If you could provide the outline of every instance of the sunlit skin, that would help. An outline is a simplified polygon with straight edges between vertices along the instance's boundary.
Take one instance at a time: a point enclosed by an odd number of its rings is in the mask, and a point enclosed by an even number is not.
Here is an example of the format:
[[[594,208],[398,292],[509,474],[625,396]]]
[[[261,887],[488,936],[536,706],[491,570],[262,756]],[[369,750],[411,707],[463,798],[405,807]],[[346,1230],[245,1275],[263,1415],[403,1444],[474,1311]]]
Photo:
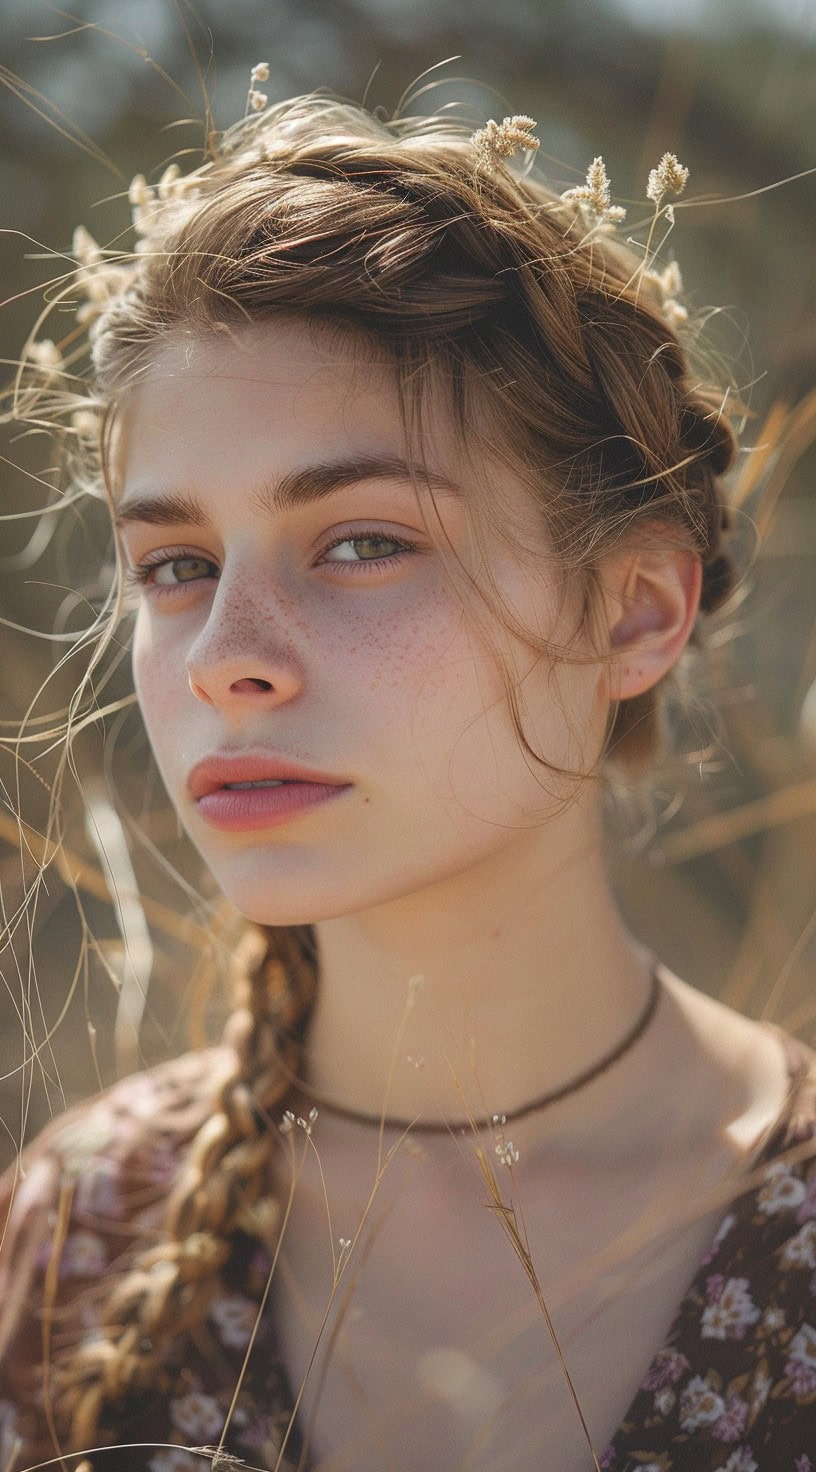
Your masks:
[[[273,491],[294,471],[355,456],[409,457],[388,366],[311,324],[290,320],[164,347],[121,408],[114,488],[127,560],[151,569],[139,592],[133,651],[137,695],[164,782],[186,828],[225,894],[248,918],[274,925],[316,924],[322,978],[308,1048],[309,1079],[329,1098],[374,1113],[384,1106],[399,1117],[455,1118],[510,1109],[585,1070],[631,1027],[649,992],[648,964],[616,914],[603,865],[597,783],[560,784],[522,749],[511,718],[499,666],[444,572],[409,479],[371,478],[295,506],[275,507]],[[591,767],[602,745],[610,698],[645,690],[673,665],[687,639],[699,597],[699,562],[692,552],[620,550],[602,569],[609,658],[556,665],[495,625],[521,695],[527,739],[556,766]],[[272,829],[225,834],[204,823],[186,789],[189,772],[203,757],[224,752],[273,754],[332,774],[351,785],[343,795]],[[689,987],[666,1002],[641,1045],[593,1088],[540,1117],[536,1127],[554,1140],[630,1151],[649,1123],[636,1109],[671,1058],[699,1066],[701,1044],[683,1019]],[[501,593],[526,624],[559,642],[575,631],[580,584],[553,565],[539,518],[540,559],[523,561],[494,534],[489,559]],[[426,464],[458,483],[463,458],[441,405],[426,432]],[[442,523],[457,553],[473,571],[466,499],[437,494]],[[157,525],[132,517],[135,502],[195,497],[196,517]],[[506,466],[496,471],[523,528],[531,526],[529,494]],[[389,1086],[389,1069],[411,977],[422,977]],[[728,1071],[713,1041],[703,1053]],[[591,656],[588,635],[574,647]]]
[[[299,471],[351,459],[408,457],[391,372],[363,348],[293,319],[242,330],[239,337],[168,344],[121,406],[113,488],[128,562],[148,572],[139,587],[133,652],[137,694],[162,776],[183,822],[224,892],[245,916],[274,925],[315,924],[321,975],[304,1068],[321,1096],[368,1113],[448,1121],[509,1111],[587,1070],[630,1030],[649,993],[649,963],[618,918],[603,863],[598,783],[560,780],[524,751],[514,727],[496,654],[446,576],[410,480],[379,475],[285,507],[274,496]],[[311,1449],[321,1458],[353,1451],[357,1472],[463,1466],[479,1439],[485,1467],[508,1453],[514,1462],[583,1472],[587,1446],[539,1308],[493,1214],[472,1152],[459,1135],[426,1137],[391,1160],[355,1260],[352,1311],[338,1298],[323,1337],[333,1356],[324,1382],[311,1360],[333,1282],[325,1210],[332,1210],[332,1240],[357,1233],[376,1169],[377,1133],[322,1111],[302,1167],[270,1304],[292,1385],[307,1384],[301,1414],[319,1411]],[[785,1099],[785,1060],[768,1032],[669,976],[656,1014],[637,1046],[589,1086],[511,1126],[520,1157],[517,1188],[534,1261],[595,1446],[611,1436],[722,1213],[686,1211],[744,1157]],[[599,647],[580,634],[569,664],[540,654],[496,619],[492,629],[518,689],[527,741],[555,766],[591,770],[602,747],[611,698],[639,694],[670,669],[685,645],[699,601],[700,561],[667,542],[622,546],[600,568]],[[501,596],[524,625],[560,645],[577,630],[582,584],[554,566],[543,516],[506,464],[468,462],[439,402],[426,425],[426,464],[465,494],[436,494],[443,530],[466,567],[479,577],[469,534],[467,491],[477,470],[494,480],[529,556],[494,532],[486,550]],[[224,752],[276,755],[343,779],[346,792],[275,827],[224,833],[204,820],[186,788],[190,770],[205,757]],[[656,1205],[681,1227],[637,1257],[638,1231]],[[168,496],[187,497],[163,525],[155,517]]]

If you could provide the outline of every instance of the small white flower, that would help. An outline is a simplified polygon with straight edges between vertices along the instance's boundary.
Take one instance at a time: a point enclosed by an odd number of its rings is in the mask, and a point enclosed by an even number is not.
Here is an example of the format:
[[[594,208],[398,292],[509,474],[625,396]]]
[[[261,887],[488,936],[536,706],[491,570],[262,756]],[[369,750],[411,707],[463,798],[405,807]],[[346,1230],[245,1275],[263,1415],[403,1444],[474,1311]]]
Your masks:
[[[812,1368],[816,1368],[816,1329],[809,1324],[805,1323],[791,1341],[787,1352],[790,1359],[796,1360]]]
[[[649,200],[659,206],[666,194],[678,195],[683,192],[689,177],[689,170],[679,163],[676,155],[666,152],[657,167],[650,171],[646,193]]]
[[[259,82],[266,82],[269,78],[270,73],[268,63],[263,62],[255,65],[251,70],[250,79],[253,86]]]
[[[44,369],[60,369],[63,365],[63,359],[59,350],[51,339],[43,339],[30,343],[27,350],[27,357],[38,367]]]
[[[682,1394],[680,1408],[680,1425],[683,1430],[692,1431],[703,1425],[708,1425],[719,1419],[724,1410],[724,1401],[707,1379],[701,1376],[694,1376]]]
[[[757,1472],[758,1464],[747,1447],[740,1447],[730,1454],[726,1462],[719,1467],[715,1472]]]
[[[509,1168],[518,1163],[519,1157],[519,1153],[512,1141],[499,1141],[495,1146],[495,1152],[499,1159],[501,1164]]]
[[[220,1435],[225,1417],[215,1398],[198,1390],[191,1390],[182,1397],[170,1401],[170,1411],[173,1424],[184,1436],[200,1443],[212,1442]]]
[[[780,1262],[783,1268],[791,1269],[816,1267],[816,1220],[811,1219],[807,1221],[795,1235],[786,1242],[780,1252]]]
[[[506,116],[499,124],[493,118],[471,136],[471,142],[481,163],[493,167],[501,160],[512,156],[519,150],[537,150],[540,146],[540,141],[532,135],[532,131],[537,125],[534,119],[525,115]]]
[[[224,1294],[214,1299],[209,1309],[209,1316],[216,1325],[222,1342],[227,1348],[245,1349],[249,1343],[257,1315],[257,1307],[250,1298],[237,1294]]]
[[[166,1447],[157,1451],[149,1460],[147,1465],[151,1472],[199,1472],[202,1464],[201,1459],[183,1448],[172,1448]]]
[[[784,1310],[777,1306],[772,1306],[765,1310],[762,1320],[763,1327],[770,1332],[775,1332],[784,1327],[786,1322],[786,1316]]]
[[[767,1184],[760,1190],[758,1198],[758,1210],[769,1216],[785,1210],[792,1209],[799,1205],[807,1194],[805,1184],[790,1172],[789,1166],[776,1162],[777,1169],[770,1167],[766,1173]]]
[[[730,1338],[742,1338],[746,1327],[759,1319],[762,1313],[756,1306],[749,1291],[747,1278],[728,1278],[719,1297],[704,1310],[701,1321],[701,1333],[703,1337],[712,1337],[724,1340]]]
[[[654,1402],[655,1409],[660,1413],[664,1415],[668,1414],[673,1408],[676,1402],[676,1393],[669,1387],[665,1387],[655,1393]]]
[[[565,191],[561,196],[562,200],[577,203],[592,215],[597,222],[617,223],[625,219],[626,209],[611,204],[611,188],[602,156],[597,156],[588,168],[585,184]]]
[[[107,1255],[104,1242],[101,1237],[89,1231],[80,1230],[73,1233],[66,1239],[60,1261],[60,1276],[78,1278],[92,1278],[100,1276],[107,1268]]]
[[[285,1110],[279,1127],[279,1131],[284,1134],[288,1133],[293,1129],[295,1122],[295,1116],[292,1110]]]
[[[267,105],[269,99],[267,95],[253,88],[249,90],[248,99],[248,108],[254,111],[262,111]]]

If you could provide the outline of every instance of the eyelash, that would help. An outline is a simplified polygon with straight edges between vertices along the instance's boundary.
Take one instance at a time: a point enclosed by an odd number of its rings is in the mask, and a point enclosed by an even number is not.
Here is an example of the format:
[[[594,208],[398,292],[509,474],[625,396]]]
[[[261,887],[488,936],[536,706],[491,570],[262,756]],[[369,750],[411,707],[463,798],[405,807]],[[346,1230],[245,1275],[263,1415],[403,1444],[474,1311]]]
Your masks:
[[[399,550],[387,556],[353,561],[336,562],[329,564],[357,571],[372,566],[376,568],[402,561],[404,557],[419,550],[417,544],[370,529],[366,529],[351,534],[339,535],[323,549],[321,556],[325,556],[336,547],[348,542],[377,541],[391,544]],[[212,567],[217,566],[211,560],[187,549],[177,547],[148,557],[125,570],[126,583],[132,588],[154,586],[150,581],[151,575],[160,568],[188,559],[197,560]],[[172,593],[182,588],[207,579],[191,579],[188,584],[162,585],[159,590],[161,594]]]

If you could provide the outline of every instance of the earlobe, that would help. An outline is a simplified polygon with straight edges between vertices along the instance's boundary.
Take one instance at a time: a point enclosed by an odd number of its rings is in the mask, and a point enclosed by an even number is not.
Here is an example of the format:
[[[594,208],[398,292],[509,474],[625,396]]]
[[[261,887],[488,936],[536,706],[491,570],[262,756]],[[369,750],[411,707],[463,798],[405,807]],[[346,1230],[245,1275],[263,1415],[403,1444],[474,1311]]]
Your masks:
[[[698,554],[690,549],[669,546],[664,549],[644,549],[631,552],[625,557],[612,559],[602,574],[609,633],[611,699],[622,700],[641,694],[655,685],[675,664],[688,640],[698,611],[702,580],[702,565]]]

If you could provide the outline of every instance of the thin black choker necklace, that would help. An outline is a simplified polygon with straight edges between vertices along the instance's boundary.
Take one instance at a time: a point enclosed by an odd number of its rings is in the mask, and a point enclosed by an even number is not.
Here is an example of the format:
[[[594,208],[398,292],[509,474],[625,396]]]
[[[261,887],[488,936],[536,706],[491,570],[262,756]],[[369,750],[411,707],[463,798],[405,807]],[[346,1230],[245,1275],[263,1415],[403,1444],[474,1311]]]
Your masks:
[[[656,963],[652,971],[652,983],[648,1000],[642,1014],[632,1029],[617,1046],[591,1068],[572,1081],[527,1103],[515,1110],[478,1121],[439,1122],[411,1121],[359,1111],[329,1102],[312,1092],[307,1085],[300,1085],[302,1092],[322,1110],[329,1114],[362,1124],[419,1133],[438,1134],[468,1132],[474,1128],[478,1130],[495,1128],[517,1121],[562,1099],[586,1085],[608,1069],[635,1044],[645,1030],[654,1015],[661,990],[660,980]]]

